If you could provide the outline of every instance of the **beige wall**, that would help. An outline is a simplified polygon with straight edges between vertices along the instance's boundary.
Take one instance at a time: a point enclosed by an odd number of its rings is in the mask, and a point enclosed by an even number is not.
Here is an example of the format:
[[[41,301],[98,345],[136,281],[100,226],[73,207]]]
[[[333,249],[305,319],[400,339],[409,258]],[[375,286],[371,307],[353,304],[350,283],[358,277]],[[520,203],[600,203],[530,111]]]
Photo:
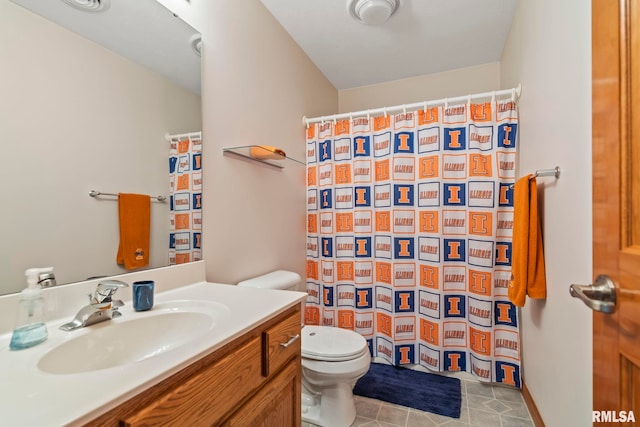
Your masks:
[[[305,166],[287,160],[283,162],[284,169],[278,170],[223,155],[222,148],[252,144],[264,144],[281,147],[288,155],[304,161],[305,153],[303,115],[312,116],[335,113],[338,108],[338,95],[336,90],[258,0],[228,1],[192,0],[190,4],[180,0],[161,1],[202,33],[204,50],[203,59],[203,186],[203,254],[207,267],[207,280],[231,284],[276,269],[296,270],[303,278],[305,273],[306,242]]]
[[[0,1],[0,95],[0,122],[3,164],[0,170],[0,193],[3,197],[0,256],[0,293],[20,290],[25,286],[24,269],[31,267],[54,266],[59,283],[82,280],[90,276],[116,274],[126,271],[114,263],[119,241],[117,199],[96,200],[87,195],[91,189],[107,192],[127,192],[168,195],[168,144],[163,137],[166,132],[184,132],[201,129],[200,98],[177,87],[160,76],[58,26],[8,1]],[[168,264],[168,204],[152,203],[151,267]]]
[[[523,85],[521,104],[521,173],[560,165],[564,171],[560,180],[546,179],[541,187],[549,295],[547,302],[529,301],[522,313],[524,378],[548,426],[575,426],[588,424],[591,416],[591,342],[590,313],[578,302],[568,296],[569,283],[591,281],[590,180],[589,11],[574,0],[560,6],[551,0],[521,3],[501,62],[450,72],[340,91],[338,104],[336,92],[256,0],[208,4],[201,0],[193,0],[191,5],[176,2],[174,10],[203,33],[205,42],[204,110],[205,150],[205,254],[208,280],[232,282],[279,267],[300,271],[304,258],[304,220],[303,205],[304,171],[294,164],[278,172],[222,156],[221,147],[255,142],[277,145],[302,158],[300,115],[316,116],[467,94]],[[252,125],[243,124],[248,117]]]
[[[399,105],[440,99],[502,89],[500,85],[500,64],[497,62],[444,72],[393,81],[372,85],[343,90],[339,91],[339,113],[345,113],[389,106]]]
[[[590,5],[580,0],[541,0],[520,2],[503,55],[501,65],[502,86],[511,86],[522,82],[522,95],[519,102],[520,118],[520,175],[540,169],[561,166],[562,173],[559,179],[547,178],[540,179],[539,192],[542,203],[542,215],[548,296],[546,301],[529,300],[521,312],[522,350],[524,380],[534,399],[547,427],[567,427],[591,425],[592,395],[592,334],[591,312],[578,300],[570,297],[568,288],[571,283],[591,283],[592,267],[591,238],[591,82]]]

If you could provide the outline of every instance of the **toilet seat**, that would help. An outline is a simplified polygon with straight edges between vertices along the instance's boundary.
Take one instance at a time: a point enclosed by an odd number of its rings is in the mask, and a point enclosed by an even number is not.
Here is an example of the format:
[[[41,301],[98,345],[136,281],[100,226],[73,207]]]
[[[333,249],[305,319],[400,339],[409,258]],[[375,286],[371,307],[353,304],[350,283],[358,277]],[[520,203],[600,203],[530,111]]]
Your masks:
[[[368,346],[366,340],[359,334],[353,331],[334,327],[319,326],[307,325],[302,328],[302,357],[313,360],[335,362],[346,361],[356,359],[368,352]]]

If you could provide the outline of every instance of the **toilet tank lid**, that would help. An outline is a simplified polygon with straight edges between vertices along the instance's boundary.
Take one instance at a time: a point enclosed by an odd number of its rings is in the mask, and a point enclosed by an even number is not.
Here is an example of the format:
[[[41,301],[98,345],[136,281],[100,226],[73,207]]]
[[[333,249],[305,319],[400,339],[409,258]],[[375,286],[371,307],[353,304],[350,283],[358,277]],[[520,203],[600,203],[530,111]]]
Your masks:
[[[239,282],[237,286],[270,289],[289,289],[299,284],[301,280],[300,275],[294,272],[282,270],[278,270],[263,275]]]

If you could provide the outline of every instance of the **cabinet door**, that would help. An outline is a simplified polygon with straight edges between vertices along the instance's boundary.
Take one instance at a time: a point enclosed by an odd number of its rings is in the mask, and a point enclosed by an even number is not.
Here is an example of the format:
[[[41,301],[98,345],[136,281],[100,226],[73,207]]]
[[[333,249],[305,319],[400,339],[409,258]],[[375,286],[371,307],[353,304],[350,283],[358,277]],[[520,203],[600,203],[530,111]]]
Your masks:
[[[226,413],[230,413],[242,400],[260,386],[264,380],[261,376],[261,342],[260,338],[254,338],[235,352],[199,372],[137,411],[122,418],[119,425],[126,427],[139,427],[155,425],[197,426],[204,425],[217,425]]]
[[[255,395],[223,424],[226,427],[299,427],[301,423],[301,373],[300,358],[296,357],[282,371],[271,380]]]

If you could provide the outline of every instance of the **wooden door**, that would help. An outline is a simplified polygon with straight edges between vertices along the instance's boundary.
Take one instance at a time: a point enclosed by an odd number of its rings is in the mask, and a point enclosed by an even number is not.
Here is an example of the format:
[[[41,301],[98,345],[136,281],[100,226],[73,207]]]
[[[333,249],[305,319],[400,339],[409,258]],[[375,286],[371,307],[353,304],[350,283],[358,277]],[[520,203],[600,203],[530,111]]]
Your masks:
[[[600,413],[600,417],[616,417],[621,420],[623,414],[630,418],[628,411],[633,411],[634,425],[640,425],[640,19],[640,0],[592,0],[592,43],[593,205],[593,256],[594,277],[605,273],[616,285],[616,308],[612,314],[593,313],[593,411],[613,411],[608,414]],[[606,425],[594,420],[594,425]]]

